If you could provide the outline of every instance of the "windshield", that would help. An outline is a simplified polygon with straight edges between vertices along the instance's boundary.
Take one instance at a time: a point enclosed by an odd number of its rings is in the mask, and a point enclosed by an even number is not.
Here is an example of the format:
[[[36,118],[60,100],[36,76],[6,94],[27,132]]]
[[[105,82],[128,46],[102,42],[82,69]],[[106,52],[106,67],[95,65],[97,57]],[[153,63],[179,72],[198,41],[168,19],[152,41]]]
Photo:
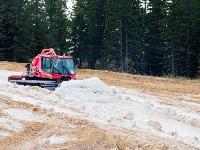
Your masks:
[[[69,59],[55,58],[49,58],[43,57],[42,60],[42,69],[44,72],[58,74],[74,74],[74,68],[75,70],[73,59]]]

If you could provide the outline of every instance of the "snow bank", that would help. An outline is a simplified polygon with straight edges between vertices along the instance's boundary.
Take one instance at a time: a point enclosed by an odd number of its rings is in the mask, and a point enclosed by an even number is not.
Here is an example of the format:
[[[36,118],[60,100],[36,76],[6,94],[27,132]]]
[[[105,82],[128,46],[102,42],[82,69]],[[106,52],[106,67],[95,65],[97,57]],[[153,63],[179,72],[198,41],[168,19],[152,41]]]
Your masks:
[[[57,89],[57,91],[64,90],[66,90],[66,88],[76,88],[87,89],[93,92],[105,92],[110,90],[100,79],[96,77],[92,77],[92,78],[81,80],[72,80],[68,82],[63,82],[60,88]]]
[[[65,97],[65,98],[70,100],[70,99],[78,101],[82,101],[97,102],[103,102],[114,101],[112,100],[116,99],[116,88],[112,87],[112,88],[105,85],[99,78],[95,77],[94,77],[92,78],[91,78],[83,80],[74,80],[67,82],[63,82],[60,87],[57,88],[55,92],[56,93]]]

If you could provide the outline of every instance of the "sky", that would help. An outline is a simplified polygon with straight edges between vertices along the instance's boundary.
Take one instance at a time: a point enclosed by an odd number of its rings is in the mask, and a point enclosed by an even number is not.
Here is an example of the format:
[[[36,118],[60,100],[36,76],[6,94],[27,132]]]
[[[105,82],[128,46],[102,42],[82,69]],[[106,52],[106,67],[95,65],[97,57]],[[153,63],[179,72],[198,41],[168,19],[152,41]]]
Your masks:
[[[73,5],[74,1],[75,0],[68,0],[67,5],[68,8],[71,12],[72,10],[72,8],[74,4]]]

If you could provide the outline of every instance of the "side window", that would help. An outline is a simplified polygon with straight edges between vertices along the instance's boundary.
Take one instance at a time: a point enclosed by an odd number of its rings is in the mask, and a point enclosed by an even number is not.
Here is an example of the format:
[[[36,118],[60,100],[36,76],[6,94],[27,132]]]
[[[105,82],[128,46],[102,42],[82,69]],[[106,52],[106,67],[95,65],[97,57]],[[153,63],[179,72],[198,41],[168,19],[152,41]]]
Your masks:
[[[54,68],[53,66],[53,73],[60,74],[63,72],[62,63],[63,62],[59,59],[54,59],[53,64]]]
[[[46,72],[50,72],[51,66],[50,58],[47,58],[43,57],[42,60],[42,69]]]

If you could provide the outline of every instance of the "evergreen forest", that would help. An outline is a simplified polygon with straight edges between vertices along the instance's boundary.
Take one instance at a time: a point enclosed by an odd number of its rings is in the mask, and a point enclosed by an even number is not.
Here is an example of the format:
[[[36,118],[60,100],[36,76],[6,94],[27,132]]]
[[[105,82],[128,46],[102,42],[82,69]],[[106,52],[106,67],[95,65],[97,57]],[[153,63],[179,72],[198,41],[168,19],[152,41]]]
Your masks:
[[[159,76],[181,76],[191,78],[195,78],[199,76],[200,72],[200,0],[78,0],[74,1],[73,11],[67,7],[67,0],[0,0],[0,60],[4,60],[22,62],[28,62],[38,54],[44,48],[54,48],[57,54],[63,55],[68,54],[80,58],[81,61],[80,68],[98,69],[137,74]]]

